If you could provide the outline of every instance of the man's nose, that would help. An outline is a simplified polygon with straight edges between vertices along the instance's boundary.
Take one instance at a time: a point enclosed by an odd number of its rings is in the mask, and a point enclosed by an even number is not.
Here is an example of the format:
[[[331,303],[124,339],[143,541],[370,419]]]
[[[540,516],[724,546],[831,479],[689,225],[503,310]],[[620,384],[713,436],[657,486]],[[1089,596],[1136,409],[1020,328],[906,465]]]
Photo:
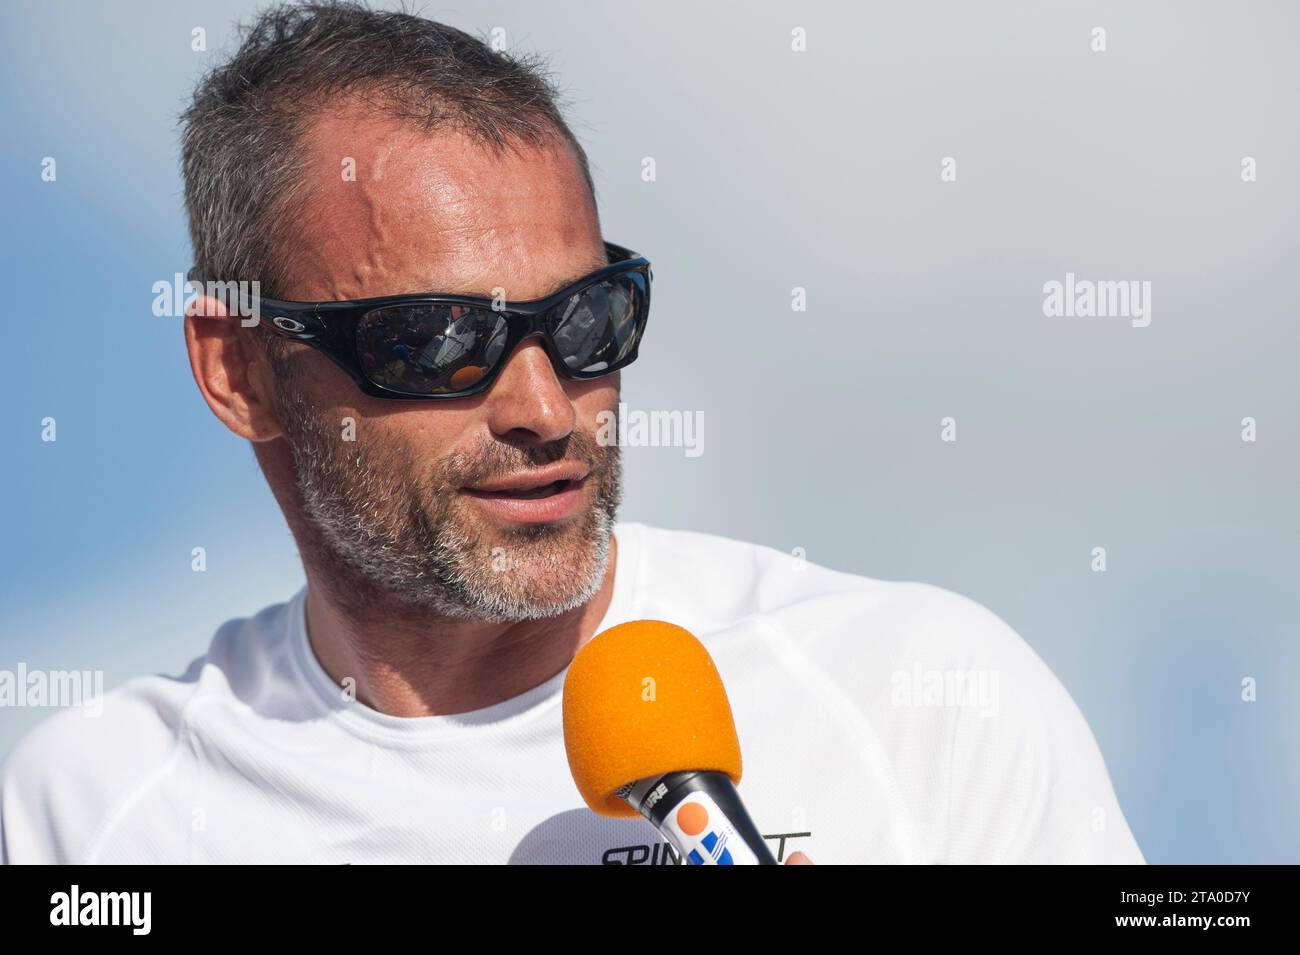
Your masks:
[[[576,412],[539,338],[530,338],[520,343],[508,358],[505,366],[487,394],[486,405],[489,426],[496,437],[509,440],[538,443],[560,440],[572,432],[576,422]]]

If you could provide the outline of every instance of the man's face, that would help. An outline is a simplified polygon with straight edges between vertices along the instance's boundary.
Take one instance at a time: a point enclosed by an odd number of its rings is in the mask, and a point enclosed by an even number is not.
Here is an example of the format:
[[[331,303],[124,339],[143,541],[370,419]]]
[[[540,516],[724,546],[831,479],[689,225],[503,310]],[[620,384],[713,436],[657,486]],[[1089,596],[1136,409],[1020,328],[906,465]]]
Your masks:
[[[539,339],[530,339],[516,348],[489,392],[469,398],[431,402],[381,400],[367,396],[321,354],[298,344],[273,365],[277,415],[293,460],[301,514],[300,541],[342,599],[358,610],[387,597],[415,610],[473,619],[516,620],[557,615],[589,601],[603,581],[620,486],[619,449],[596,444],[597,414],[617,409],[619,375],[581,382],[558,378]],[[304,217],[287,249],[291,277],[278,297],[319,301],[434,291],[523,300],[538,298],[606,263],[596,210],[577,161],[565,145],[495,154],[457,132],[425,133],[382,115],[351,109],[323,116],[311,130]]]

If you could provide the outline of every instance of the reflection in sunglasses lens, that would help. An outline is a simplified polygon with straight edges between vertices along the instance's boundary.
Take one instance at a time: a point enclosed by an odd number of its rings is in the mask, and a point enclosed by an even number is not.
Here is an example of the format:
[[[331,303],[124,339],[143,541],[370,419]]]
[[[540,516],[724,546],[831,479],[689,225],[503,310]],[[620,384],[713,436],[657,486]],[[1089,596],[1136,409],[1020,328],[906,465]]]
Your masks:
[[[500,359],[506,337],[507,325],[503,316],[490,310],[460,305],[423,304],[380,308],[367,313],[357,325],[357,344],[362,366],[368,376],[378,384],[397,392],[420,395],[458,392],[469,388],[483,379]]]
[[[552,334],[558,352],[569,370],[581,373],[596,373],[615,365],[626,357],[636,342],[636,317],[642,291],[640,276],[632,273],[601,282],[571,296],[558,310]]]

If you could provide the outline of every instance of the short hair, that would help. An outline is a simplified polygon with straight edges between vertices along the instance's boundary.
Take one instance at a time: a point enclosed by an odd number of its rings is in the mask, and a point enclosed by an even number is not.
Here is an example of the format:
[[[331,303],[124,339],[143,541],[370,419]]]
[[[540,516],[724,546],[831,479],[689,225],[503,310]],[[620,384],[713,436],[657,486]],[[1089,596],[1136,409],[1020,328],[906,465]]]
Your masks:
[[[461,30],[405,12],[374,11],[359,3],[334,1],[274,5],[241,29],[241,46],[230,60],[210,71],[198,84],[191,104],[182,115],[182,164],[189,228],[198,275],[205,280],[258,281],[263,297],[282,297],[288,264],[279,253],[296,203],[304,194],[302,141],[309,123],[334,95],[360,95],[376,108],[428,131],[454,127],[497,152],[522,144],[541,147],[561,141],[570,144],[594,198],[594,187],[586,154],[562,116],[558,92],[539,57],[501,53]]]

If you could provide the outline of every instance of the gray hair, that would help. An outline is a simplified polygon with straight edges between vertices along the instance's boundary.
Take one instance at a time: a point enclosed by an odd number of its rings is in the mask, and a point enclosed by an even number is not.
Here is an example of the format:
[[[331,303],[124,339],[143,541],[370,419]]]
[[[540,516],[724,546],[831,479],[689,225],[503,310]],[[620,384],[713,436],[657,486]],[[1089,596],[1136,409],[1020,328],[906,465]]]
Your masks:
[[[288,272],[281,252],[285,227],[305,195],[301,143],[310,120],[334,94],[362,95],[377,109],[424,129],[457,128],[498,152],[523,144],[541,146],[567,141],[575,153],[588,186],[594,190],[587,156],[562,117],[558,92],[538,57],[504,55],[460,30],[404,12],[374,11],[355,1],[271,6],[241,31],[242,42],[235,56],[203,77],[182,120],[182,162],[189,227],[198,273],[206,280],[259,281],[262,296],[281,297]]]

